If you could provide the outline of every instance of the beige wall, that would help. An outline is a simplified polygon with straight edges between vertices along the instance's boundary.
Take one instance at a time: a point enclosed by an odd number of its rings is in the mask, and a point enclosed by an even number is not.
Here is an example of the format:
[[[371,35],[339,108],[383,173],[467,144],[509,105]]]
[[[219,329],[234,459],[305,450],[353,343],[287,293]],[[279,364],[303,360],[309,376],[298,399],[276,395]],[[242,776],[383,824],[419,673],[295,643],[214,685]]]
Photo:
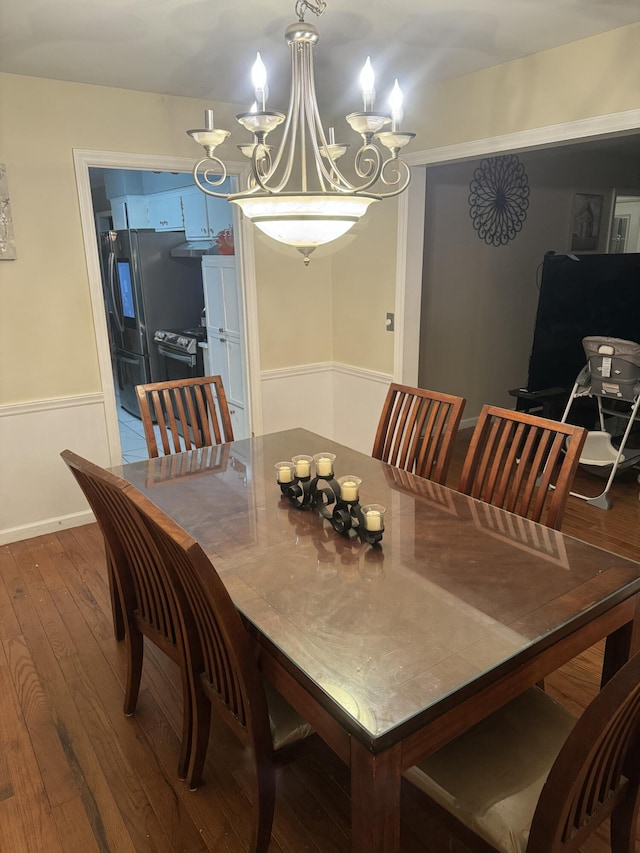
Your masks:
[[[321,363],[333,361],[332,278],[332,257],[327,248],[317,250],[312,254],[309,266],[305,267],[302,256],[296,249],[276,244],[256,230],[255,243],[255,256],[257,283],[258,318],[260,333],[260,360],[262,370],[271,370],[296,365]]]
[[[442,83],[427,89],[420,106],[406,105],[407,122],[420,135],[411,148],[421,150],[615,113],[638,108],[640,104],[640,24],[635,24]]]
[[[394,336],[385,329],[386,312],[394,312],[395,302],[396,256],[397,244],[397,198],[372,205],[363,221],[354,226],[353,233],[345,236],[336,246],[333,262],[333,298],[334,358],[336,362],[393,374],[393,358]]]
[[[7,166],[19,260],[0,264],[0,403],[49,399],[100,390],[72,154],[74,148],[196,157],[195,147],[183,131],[198,124],[205,105],[202,101],[0,74],[0,158]],[[262,367],[270,368],[332,359],[381,371],[392,371],[393,335],[384,330],[384,314],[394,309],[396,202],[377,204],[357,229],[332,248],[319,249],[309,271],[295,257],[256,243]],[[420,135],[412,148],[421,149],[638,107],[640,103],[639,52],[640,26],[635,25],[426,89],[423,103],[409,105],[412,126]],[[320,298],[331,301],[331,334],[316,334],[310,320]],[[302,315],[310,325],[294,346],[285,345],[277,326],[298,327]],[[216,124],[234,128],[236,108],[224,104],[216,108]],[[221,154],[236,160],[235,139]]]

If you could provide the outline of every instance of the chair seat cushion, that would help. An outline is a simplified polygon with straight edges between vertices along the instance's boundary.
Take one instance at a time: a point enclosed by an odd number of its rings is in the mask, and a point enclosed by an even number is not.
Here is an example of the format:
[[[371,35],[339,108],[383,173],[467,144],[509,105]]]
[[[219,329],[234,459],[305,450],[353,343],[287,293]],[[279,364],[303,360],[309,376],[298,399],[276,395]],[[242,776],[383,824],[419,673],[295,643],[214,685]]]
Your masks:
[[[407,779],[502,853],[522,853],[526,850],[531,822],[544,783],[557,755],[576,721],[562,706],[538,688],[532,688],[405,773]]]
[[[273,746],[275,751],[304,739],[313,733],[313,729],[295,710],[270,683],[264,680]]]

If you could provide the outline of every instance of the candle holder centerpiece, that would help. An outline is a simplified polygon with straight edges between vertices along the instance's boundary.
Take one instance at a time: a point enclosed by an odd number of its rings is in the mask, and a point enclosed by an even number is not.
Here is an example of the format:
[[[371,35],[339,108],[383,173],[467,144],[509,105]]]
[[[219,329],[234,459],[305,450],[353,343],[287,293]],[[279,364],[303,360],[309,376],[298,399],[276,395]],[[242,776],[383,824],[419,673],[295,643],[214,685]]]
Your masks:
[[[378,504],[360,505],[359,492],[362,479],[350,473],[336,479],[334,473],[335,453],[323,452],[313,456],[299,455],[292,457],[291,461],[275,462],[277,480],[282,494],[298,509],[314,509],[330,522],[335,530],[342,535],[356,534],[364,541],[374,546],[383,539],[385,507]],[[315,467],[315,474],[312,478],[312,463]]]

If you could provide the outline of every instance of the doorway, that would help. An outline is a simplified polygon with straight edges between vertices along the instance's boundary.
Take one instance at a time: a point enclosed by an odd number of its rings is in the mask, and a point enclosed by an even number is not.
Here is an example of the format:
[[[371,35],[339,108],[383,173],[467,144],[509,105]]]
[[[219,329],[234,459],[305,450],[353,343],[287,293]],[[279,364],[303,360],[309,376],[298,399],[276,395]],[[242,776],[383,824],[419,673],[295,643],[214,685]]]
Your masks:
[[[414,153],[407,156],[413,172],[412,183],[399,200],[398,254],[396,285],[396,325],[394,371],[394,381],[417,386],[419,373],[424,270],[423,260],[425,251],[425,202],[427,195],[427,171],[429,167],[449,165],[507,153],[539,151],[587,142],[611,144],[635,137],[640,131],[640,109],[623,114],[613,114],[507,134]],[[470,426],[476,421],[471,410],[467,405],[468,417],[463,425]],[[590,175],[584,177],[584,187],[594,192],[590,185]]]
[[[110,339],[99,247],[99,232],[107,225],[112,224],[116,230],[122,224],[122,209],[113,204],[105,206],[103,194],[97,188],[95,173],[100,170],[129,170],[157,175],[163,173],[176,181],[189,182],[193,190],[193,180],[190,174],[192,163],[186,159],[156,156],[123,155],[116,153],[83,151],[75,150],[74,156],[96,337],[104,398],[104,405],[111,464],[115,465],[123,461],[133,461],[132,440],[127,431],[139,427],[139,419],[128,412],[129,417],[122,417],[123,411],[117,398],[118,381],[113,362],[113,349]],[[258,395],[259,382],[247,380],[250,375],[259,376],[257,313],[255,305],[255,277],[251,232],[235,213],[231,222],[235,236],[239,278],[239,291],[244,351],[243,355],[242,372],[246,389],[246,429],[249,434],[261,425],[261,409]],[[141,209],[133,205],[125,207],[126,215],[138,216]],[[239,165],[228,170],[232,180],[243,168]],[[141,224],[139,219],[129,220],[123,224],[130,227]],[[178,232],[177,236],[182,243],[187,234]],[[145,443],[144,454],[135,454],[137,458],[147,458]],[[199,260],[189,262],[199,268]],[[112,215],[111,223],[105,213]],[[197,319],[200,324],[200,310]]]
[[[587,255],[607,253],[615,182],[632,181],[637,171],[637,141],[632,136],[619,140],[589,142],[519,153],[518,160],[528,192],[521,229],[507,234],[500,244],[479,237],[470,214],[470,184],[490,160],[474,160],[428,167],[424,261],[423,305],[418,385],[466,397],[466,415],[477,415],[484,403],[513,408],[513,395],[509,389],[526,388],[537,311],[542,261],[549,253],[562,256],[574,251],[572,237],[576,199],[592,199],[600,203],[602,212],[591,250],[582,249]],[[549,383],[561,387],[562,381]]]

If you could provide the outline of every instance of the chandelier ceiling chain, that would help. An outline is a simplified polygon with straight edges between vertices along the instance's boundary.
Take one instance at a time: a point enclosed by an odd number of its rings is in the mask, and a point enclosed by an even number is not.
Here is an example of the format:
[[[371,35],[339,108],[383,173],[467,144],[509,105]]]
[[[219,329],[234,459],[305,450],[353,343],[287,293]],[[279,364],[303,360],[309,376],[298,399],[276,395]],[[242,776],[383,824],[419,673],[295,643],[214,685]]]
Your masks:
[[[318,2],[310,2],[310,0],[297,0],[295,7],[295,11],[299,18],[300,23],[304,21],[304,15],[307,8],[319,17],[322,15],[326,8],[326,4],[325,0],[318,0]]]
[[[401,194],[410,183],[410,169],[399,153],[416,135],[399,129],[402,116],[402,96],[396,80],[390,99],[391,114],[374,110],[374,77],[369,57],[361,75],[364,110],[346,115],[347,124],[361,137],[362,142],[354,157],[352,168],[355,178],[349,179],[336,162],[350,149],[350,143],[335,142],[335,129],[331,127],[325,132],[318,107],[314,80],[313,49],[319,38],[315,25],[303,21],[307,9],[319,17],[327,9],[325,0],[297,0],[294,8],[299,19],[286,29],[285,37],[291,48],[291,87],[287,114],[266,109],[267,83],[266,70],[259,53],[252,70],[255,98],[253,108],[236,116],[238,121],[252,136],[252,141],[237,146],[250,161],[250,172],[244,189],[230,194],[217,190],[227,177],[227,169],[214,150],[230,136],[230,132],[214,127],[213,109],[205,109],[205,128],[187,131],[205,149],[205,156],[195,164],[193,171],[195,183],[205,194],[226,199],[238,205],[243,213],[270,237],[299,249],[308,265],[310,254],[317,246],[331,241],[345,233],[363,216],[370,204]],[[282,124],[282,135],[276,151],[267,141],[268,135]]]

